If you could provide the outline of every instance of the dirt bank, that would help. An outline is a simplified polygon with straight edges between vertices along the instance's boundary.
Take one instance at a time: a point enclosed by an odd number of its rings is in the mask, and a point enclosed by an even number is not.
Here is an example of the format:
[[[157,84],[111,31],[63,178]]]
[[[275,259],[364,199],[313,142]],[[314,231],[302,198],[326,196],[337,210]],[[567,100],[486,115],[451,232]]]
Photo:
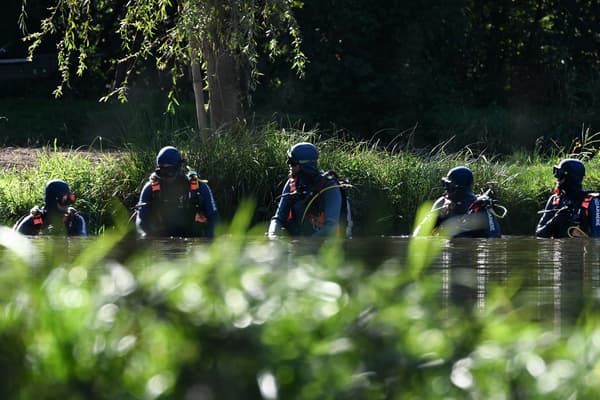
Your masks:
[[[9,170],[15,168],[20,168],[34,166],[38,159],[39,155],[44,149],[38,148],[12,147],[2,147],[0,150],[0,170]],[[108,153],[99,153],[87,151],[73,150],[60,152],[64,154],[76,154],[83,157],[88,158],[93,162],[100,160],[100,158],[106,155]],[[119,153],[114,151],[114,155],[118,157]]]

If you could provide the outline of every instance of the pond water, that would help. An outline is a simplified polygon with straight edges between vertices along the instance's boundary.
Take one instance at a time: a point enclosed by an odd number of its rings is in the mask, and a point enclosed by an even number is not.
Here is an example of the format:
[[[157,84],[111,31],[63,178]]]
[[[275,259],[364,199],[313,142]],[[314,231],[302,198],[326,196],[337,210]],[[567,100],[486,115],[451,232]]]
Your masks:
[[[427,271],[437,280],[441,289],[440,306],[456,305],[483,308],[496,286],[510,289],[513,304],[530,308],[532,319],[545,321],[560,327],[563,322],[573,323],[589,299],[597,298],[600,291],[600,240],[588,239],[563,239],[557,240],[520,236],[513,236],[500,239],[456,239],[446,242],[440,254]],[[409,237],[378,237],[374,238],[357,238],[344,242],[343,247],[347,259],[358,260],[365,269],[376,269],[388,260],[397,260],[400,269],[406,259]],[[159,258],[180,258],[209,246],[206,241],[195,239],[133,240],[118,245],[111,255],[118,259],[125,259],[139,249],[151,249],[156,256],[146,258],[149,264]],[[298,255],[317,254],[322,243],[308,240],[266,242],[259,240],[251,244],[262,249],[265,254],[274,251],[288,254],[276,261],[287,260],[291,261]],[[75,256],[86,246],[94,242],[95,238],[43,239],[32,239],[36,245],[56,240],[55,247],[66,246],[65,254],[70,258]],[[284,264],[276,268],[286,268]]]
[[[600,282],[600,241],[564,239],[559,240],[539,239],[528,237],[512,237],[498,240],[458,240],[450,242],[433,266],[439,272],[445,298],[460,303],[470,303],[476,307],[483,307],[494,287],[510,288],[514,291],[513,304],[529,307],[532,311],[532,318],[554,323],[558,329],[562,322],[571,323],[575,321],[585,305],[588,298],[593,298],[598,290]]]

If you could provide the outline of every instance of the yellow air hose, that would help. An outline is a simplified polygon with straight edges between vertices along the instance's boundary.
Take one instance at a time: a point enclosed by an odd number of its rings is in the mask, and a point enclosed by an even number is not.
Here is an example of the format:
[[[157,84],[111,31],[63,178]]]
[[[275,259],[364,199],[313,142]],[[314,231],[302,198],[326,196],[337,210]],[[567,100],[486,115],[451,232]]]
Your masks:
[[[332,189],[335,188],[352,187],[349,185],[344,185],[336,184],[338,185],[334,185],[326,187],[319,191],[309,202],[305,209],[301,219],[300,224],[303,224],[307,213],[315,199],[321,195],[324,191]]]
[[[570,238],[582,238],[580,237],[588,238],[589,236],[578,226],[572,226],[567,229],[567,233]],[[572,233],[573,231],[578,233],[574,234]]]

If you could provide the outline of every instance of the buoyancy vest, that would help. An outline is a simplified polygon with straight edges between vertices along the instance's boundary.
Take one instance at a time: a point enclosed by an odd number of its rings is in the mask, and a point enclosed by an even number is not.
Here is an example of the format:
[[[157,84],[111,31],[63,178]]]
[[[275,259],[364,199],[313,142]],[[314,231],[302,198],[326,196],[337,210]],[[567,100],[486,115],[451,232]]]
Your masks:
[[[209,181],[199,179],[197,175],[194,171],[190,171],[185,176],[188,182],[188,199],[194,211],[194,222],[199,223],[206,223],[207,221],[203,207],[203,199],[199,191],[201,184],[207,184]],[[155,172],[150,175],[150,181],[153,201],[159,201],[161,192],[161,179]]]
[[[584,198],[581,203],[581,208],[585,211],[585,215],[589,217],[589,206],[591,202],[594,198],[600,197],[600,193],[588,193]]]
[[[467,214],[470,214],[482,212],[489,212],[496,217],[501,219],[505,217],[508,211],[507,208],[499,204],[496,200],[492,198],[488,195],[489,191],[485,193],[477,196],[476,196],[475,200],[472,201],[467,208]]]
[[[489,196],[490,191],[486,191],[485,193],[478,195],[468,192],[461,197],[451,200],[446,195],[439,199],[435,202],[432,215],[436,216],[435,226],[432,230],[432,234],[438,234],[440,226],[445,226],[446,232],[456,237],[500,237],[501,233],[500,226],[498,220],[504,218],[508,211],[505,207]],[[485,216],[485,223],[480,216]],[[487,228],[483,227],[487,224]]]
[[[32,225],[39,235],[47,225],[47,218],[48,214],[43,209],[38,206],[36,206],[31,209],[29,214],[22,217],[15,225],[16,228],[25,217],[31,216]],[[75,217],[80,214],[76,209],[72,207],[68,207],[67,213],[63,214],[62,221],[67,232],[71,230],[73,222],[75,221]]]
[[[311,186],[299,194],[297,186],[298,182],[296,177],[290,177],[290,191],[292,204],[287,218],[288,222],[292,222],[295,218],[293,204],[300,199],[304,199],[304,209],[302,217],[300,219],[300,225],[307,224],[311,226],[314,231],[320,229],[324,226],[325,220],[325,216],[324,211],[317,201],[319,196],[327,190],[339,189],[342,197],[340,216],[337,234],[339,236],[343,234],[347,237],[351,237],[353,225],[352,212],[348,191],[352,186],[347,179],[341,179],[335,171],[330,170],[321,173],[315,180]]]
[[[475,198],[469,205],[467,209],[468,214],[481,212],[490,209],[493,205],[493,199],[486,195],[480,195]]]
[[[584,211],[585,209],[585,215],[589,217],[589,207],[592,200],[596,198],[600,198],[600,193],[594,192],[587,192],[581,202],[581,206],[580,206]]]
[[[579,237],[592,234],[592,227],[590,221],[590,205],[594,199],[600,197],[600,193],[583,191],[581,200],[574,199],[568,199],[560,195],[565,193],[555,189],[555,193],[551,204],[557,208],[553,211],[559,212],[563,209],[568,209],[570,213],[569,225],[567,228],[567,235],[571,237]],[[564,205],[559,209],[558,207],[562,204]]]
[[[588,235],[592,234],[592,227],[589,219],[590,217],[590,205],[593,200],[600,197],[600,193],[592,192],[587,192],[581,201],[577,215],[574,220],[574,225],[578,225],[583,232]]]

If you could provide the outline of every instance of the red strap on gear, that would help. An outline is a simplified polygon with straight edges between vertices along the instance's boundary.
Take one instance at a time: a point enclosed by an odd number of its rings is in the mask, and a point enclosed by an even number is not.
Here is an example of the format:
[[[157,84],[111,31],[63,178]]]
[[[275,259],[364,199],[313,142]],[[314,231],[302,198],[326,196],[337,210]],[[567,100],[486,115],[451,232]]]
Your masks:
[[[591,196],[588,196],[584,198],[581,204],[581,207],[585,209],[588,209],[592,198]]]
[[[191,179],[190,180],[190,191],[197,191],[199,187],[198,180],[197,178],[193,178]]]

